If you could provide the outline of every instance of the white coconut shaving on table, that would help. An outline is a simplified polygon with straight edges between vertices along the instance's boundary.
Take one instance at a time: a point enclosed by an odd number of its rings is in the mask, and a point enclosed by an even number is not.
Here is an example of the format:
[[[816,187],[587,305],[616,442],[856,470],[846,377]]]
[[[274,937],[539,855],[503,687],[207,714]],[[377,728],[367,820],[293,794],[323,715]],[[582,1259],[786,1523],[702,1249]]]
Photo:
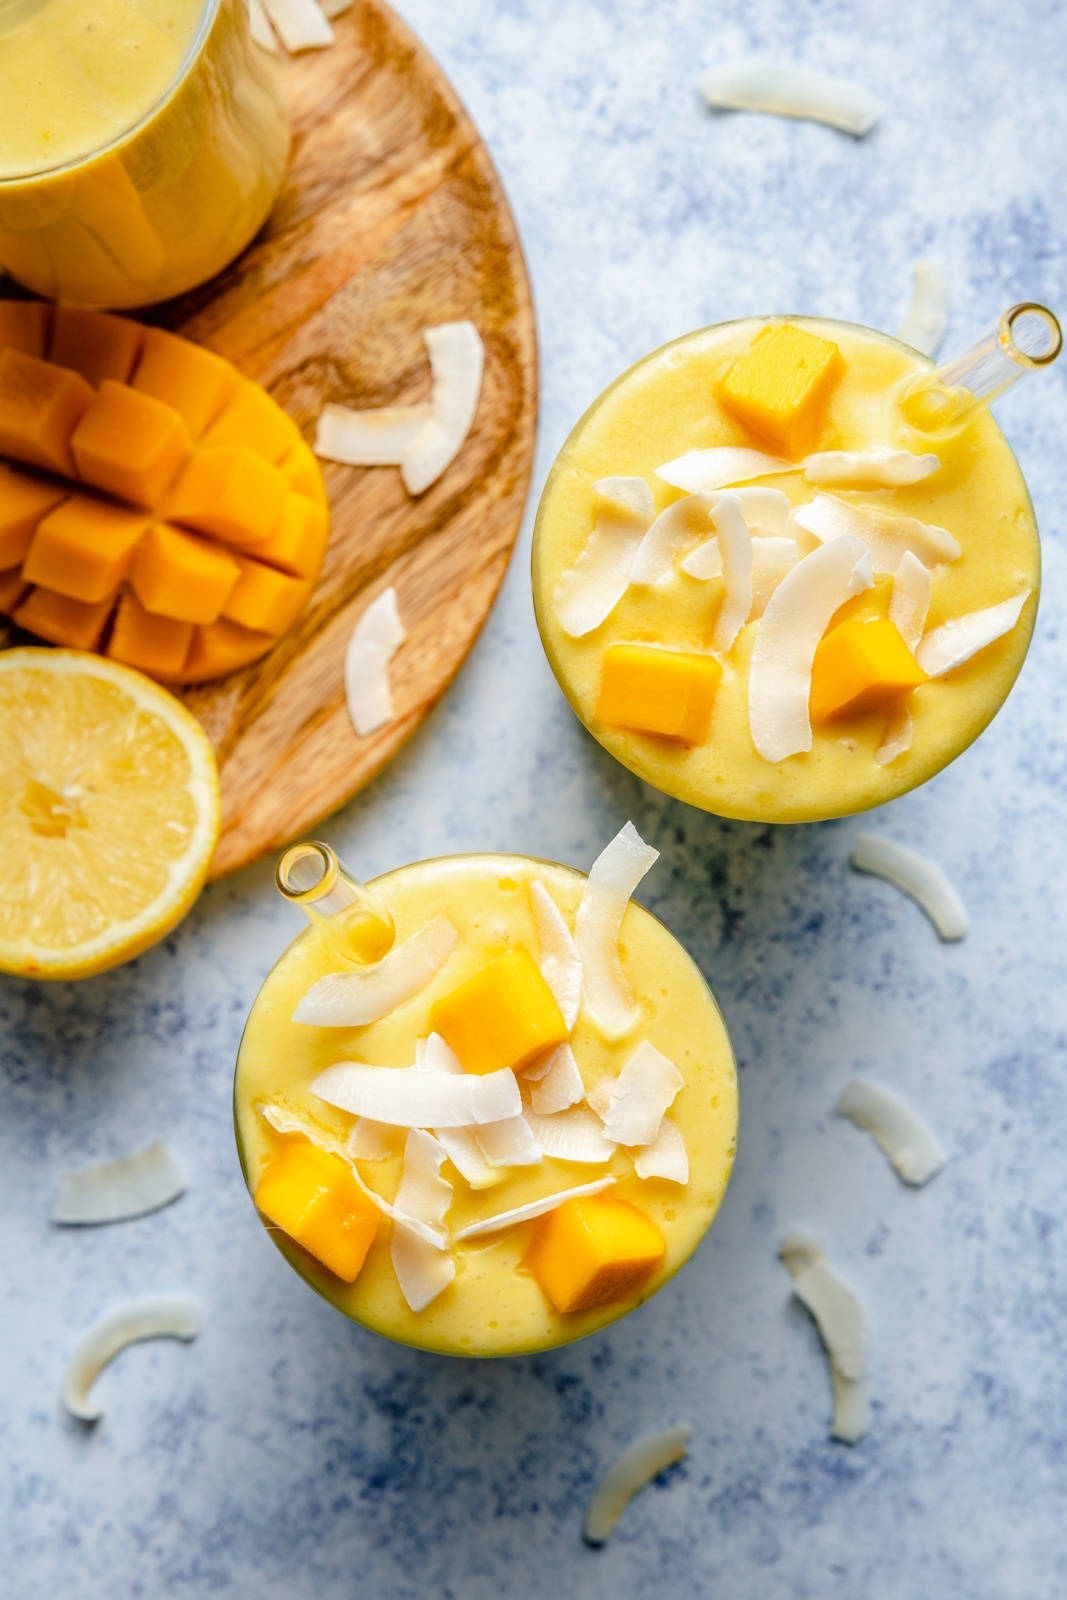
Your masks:
[[[905,552],[895,573],[889,608],[889,618],[897,628],[909,650],[915,653],[922,638],[930,603],[932,585],[930,572],[920,559],[910,550]]]
[[[875,763],[883,767],[890,764],[911,748],[914,731],[914,720],[912,710],[907,698],[903,698],[891,707],[881,741],[874,754]]]
[[[419,431],[431,416],[431,405],[355,410],[331,403],[324,407],[318,421],[314,449],[318,457],[351,466],[400,466]]]
[[[598,499],[595,527],[575,564],[561,575],[553,594],[553,605],[562,629],[572,637],[582,637],[599,627],[619,602],[628,587],[637,550],[654,517],[654,502],[648,484],[640,477],[614,477],[600,480],[593,486]]]
[[[868,1429],[870,1418],[866,1370],[866,1333],[862,1310],[854,1293],[833,1274],[818,1243],[803,1235],[790,1235],[783,1243],[778,1255],[793,1278],[793,1292],[814,1318],[830,1362],[834,1391],[834,1409],[830,1436],[846,1443],[856,1443]]]
[[[539,1165],[542,1160],[541,1148],[525,1116],[520,1113],[513,1116],[473,1128],[473,1135],[489,1167],[497,1169]]]
[[[102,1408],[91,1399],[91,1390],[98,1375],[111,1360],[130,1344],[156,1338],[194,1339],[200,1331],[200,1307],[193,1298],[180,1294],[159,1294],[133,1300],[108,1313],[81,1336],[69,1360],[64,1374],[61,1393],[64,1406],[71,1415],[84,1422],[96,1422],[103,1414]]]
[[[916,658],[924,671],[932,678],[940,677],[969,661],[973,656],[1011,631],[1015,626],[1032,591],[1026,589],[1020,594],[996,605],[949,620],[926,633],[916,651]]]
[[[835,1111],[869,1134],[880,1147],[903,1182],[916,1187],[924,1185],[944,1168],[947,1159],[946,1154],[926,1124],[895,1095],[882,1087],[860,1078],[854,1078],[843,1089],[835,1105]]]
[[[401,477],[411,495],[421,494],[439,478],[459,452],[473,425],[479,401],[484,368],[484,346],[476,328],[470,321],[457,321],[424,330],[424,337],[432,372],[431,413],[411,442],[401,464]]]
[[[445,965],[458,944],[458,934],[448,918],[440,913],[402,943],[393,947],[378,963],[362,969],[331,974],[315,982],[299,1002],[291,1020],[313,1026],[360,1027],[383,1018],[425,988]]]
[[[810,455],[801,462],[806,480],[816,484],[843,487],[902,487],[922,481],[939,470],[941,464],[938,456],[932,453],[920,454],[883,447],[875,447],[864,451],[826,451]]]
[[[317,0],[263,0],[263,4],[272,25],[289,53],[297,53],[304,50],[325,48],[332,43],[334,36],[332,28]]]
[[[155,1211],[171,1203],[184,1193],[186,1184],[175,1157],[163,1142],[156,1141],[130,1156],[61,1175],[51,1217],[52,1222],[65,1225],[99,1225],[135,1218]]]
[[[645,1146],[657,1139],[665,1114],[684,1085],[684,1079],[671,1061],[646,1040],[641,1042],[626,1062],[612,1085],[604,1120],[604,1133],[614,1142],[628,1146]]]
[[[946,273],[940,263],[930,260],[920,260],[913,265],[912,295],[907,314],[897,336],[904,343],[930,357],[935,357],[943,340],[948,318],[948,283]]]
[[[671,576],[676,558],[696,539],[706,537],[712,526],[712,513],[718,497],[714,494],[690,494],[674,502],[656,517],[642,539],[633,562],[630,577],[631,585],[653,587]]]
[[[255,43],[272,54],[278,54],[277,40],[264,7],[263,0],[248,0],[249,20],[251,37]]]
[[[395,588],[389,587],[380,593],[365,609],[356,625],[346,650],[344,665],[344,680],[347,706],[354,727],[359,737],[365,737],[393,721],[395,715],[389,671],[390,662],[407,637],[400,617]]]
[[[748,619],[752,606],[752,538],[742,512],[741,503],[736,494],[725,492],[719,496],[712,515],[717,534],[724,584],[724,595],[715,620],[712,637],[714,648],[720,652],[728,652]]]
[[[571,1047],[565,1042],[550,1053],[547,1070],[531,1082],[531,1103],[534,1111],[547,1116],[560,1112],[580,1103],[585,1097],[584,1083]]]
[[[866,136],[882,115],[883,106],[870,92],[858,85],[805,66],[748,59],[722,65],[703,73],[700,86],[708,105],[714,109],[760,112],[823,123],[858,137]]]
[[[671,1466],[687,1458],[693,1428],[686,1425],[679,1425],[637,1441],[626,1450],[601,1481],[587,1509],[583,1525],[583,1537],[590,1544],[598,1546],[606,1542],[634,1496]]]
[[[794,508],[795,523],[824,543],[845,535],[858,539],[869,551],[875,573],[895,574],[905,553],[910,552],[929,567],[958,559],[961,553],[959,543],[949,531],[908,516],[850,503],[831,495],[819,493],[812,502]]]
[[[800,465],[753,449],[727,446],[693,450],[655,469],[655,475],[664,482],[689,494],[694,494],[723,489],[752,479],[800,471]]]
[[[395,1068],[370,1066],[357,1062],[342,1062],[331,1066],[313,1080],[310,1091],[328,1104],[353,1114],[387,1124],[409,1128],[470,1127],[496,1122],[521,1114],[521,1099],[514,1073],[509,1068],[483,1074],[418,1073]]]
[[[644,843],[631,822],[627,823],[592,865],[584,888],[575,923],[575,940],[582,962],[584,994],[588,1010],[600,1032],[609,1039],[622,1037],[636,1025],[640,1013],[622,967],[618,946],[621,927],[631,896],[660,853]]]
[[[551,1114],[540,1114],[533,1110],[526,1112],[526,1119],[545,1157],[585,1164],[603,1164],[610,1160],[617,1146],[605,1137],[601,1120],[585,1106],[574,1106]]]
[[[616,1180],[610,1175],[605,1175],[597,1180],[552,1194],[469,1225],[458,1231],[455,1237],[457,1241],[491,1234],[521,1223],[547,1214],[569,1200],[596,1194],[613,1185]]]
[[[581,959],[572,935],[558,907],[540,880],[534,880],[528,889],[539,945],[541,973],[559,1008],[568,1031],[573,1029],[580,1013],[582,992],[582,974]]]
[[[669,1116],[664,1116],[655,1139],[645,1145],[631,1148],[636,1174],[643,1180],[657,1178],[685,1185],[689,1179],[688,1155],[683,1136],[676,1123]]]
[[[927,916],[944,942],[961,941],[968,933],[969,921],[962,901],[940,867],[926,858],[888,838],[862,832],[855,840],[850,859],[855,870],[882,878],[913,900]]]

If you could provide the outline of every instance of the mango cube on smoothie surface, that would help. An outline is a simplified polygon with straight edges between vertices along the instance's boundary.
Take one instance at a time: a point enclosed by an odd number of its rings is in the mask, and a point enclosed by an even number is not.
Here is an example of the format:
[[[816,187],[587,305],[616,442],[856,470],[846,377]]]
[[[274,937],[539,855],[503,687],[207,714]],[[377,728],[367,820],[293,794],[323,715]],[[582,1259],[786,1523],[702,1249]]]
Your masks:
[[[785,322],[763,330],[741,356],[737,358],[717,386],[717,396],[724,409],[767,444],[787,457],[797,458],[809,452],[816,443],[830,393],[845,369],[838,345]]]
[[[194,630],[192,623],[148,612],[133,593],[126,592],[121,596],[107,648],[108,657],[163,679],[173,679],[182,673],[192,645]]]
[[[0,571],[22,563],[40,520],[65,499],[67,492],[63,487],[33,478],[14,469],[0,465]]]
[[[557,1003],[535,962],[525,949],[515,948],[498,957],[430,1008],[430,1027],[444,1038],[468,1072],[487,1073],[505,1068],[520,1069],[541,1054],[565,1042],[570,1035]]]
[[[10,348],[0,351],[0,453],[65,476],[74,476],[74,462],[70,447],[71,434],[93,399],[93,389],[78,374]]]
[[[712,656],[665,649],[641,644],[613,644],[606,650],[596,714],[597,720],[606,724],[670,738],[690,746],[702,743],[707,736],[715,695],[721,676],[721,666]]]
[[[256,1188],[255,1203],[259,1210],[345,1283],[355,1281],[379,1227],[381,1213],[361,1190],[347,1164],[341,1158],[312,1144],[308,1139],[286,1139],[270,1162]]]
[[[142,348],[146,332],[141,325],[128,319],[96,311],[60,306],[55,311],[48,359],[59,366],[74,370],[95,388],[108,379],[124,384],[128,382]]]
[[[886,618],[869,621],[848,621],[829,631],[819,643],[814,658],[809,712],[814,723],[823,723],[839,715],[858,714],[888,704],[927,681],[927,676],[905,643],[895,623]]]
[[[104,381],[72,434],[71,447],[79,475],[86,483],[148,510],[157,505],[189,454],[190,438],[181,416],[169,406],[111,379]]]
[[[198,449],[189,460],[166,502],[165,513],[170,519],[238,546],[264,542],[277,531],[289,487],[286,479],[266,458],[247,446]]]
[[[170,406],[181,415],[194,438],[198,438],[220,413],[237,386],[238,376],[231,363],[212,352],[163,330],[154,328],[146,331],[143,350],[132,379],[133,388]]]
[[[131,584],[142,606],[149,612],[190,623],[209,624],[218,618],[239,576],[238,563],[227,551],[193,534],[166,525],[154,524],[140,544],[131,572]]]
[[[665,1258],[665,1241],[659,1229],[644,1213],[627,1202],[600,1194],[568,1200],[544,1217],[538,1226],[525,1262],[558,1312],[565,1313],[593,1309],[630,1295],[640,1287]]]
[[[25,579],[73,599],[95,604],[112,596],[127,574],[136,549],[150,523],[146,514],[77,494],[65,500],[43,517],[34,533],[22,568]]]

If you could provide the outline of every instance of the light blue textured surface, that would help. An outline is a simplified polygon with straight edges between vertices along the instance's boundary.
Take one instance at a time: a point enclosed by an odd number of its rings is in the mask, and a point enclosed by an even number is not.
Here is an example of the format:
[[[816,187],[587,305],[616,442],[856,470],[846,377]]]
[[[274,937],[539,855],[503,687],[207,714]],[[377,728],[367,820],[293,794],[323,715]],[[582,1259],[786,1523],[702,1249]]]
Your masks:
[[[627,816],[664,852],[645,897],[697,955],[722,1004],[741,1063],[742,1132],[737,1170],[720,1219],[689,1269],[645,1310],[588,1342],[543,1358],[477,1365],[419,1356],[350,1327],[290,1273],[253,1216],[237,1168],[228,1113],[232,1065],[244,1013],[297,919],[273,897],[266,864],[210,890],[177,935],[132,966],[78,987],[0,986],[0,1056],[2,1564],[0,1591],[16,1600],[199,1596],[469,1600],[718,1597],[734,1600],[1043,1600],[1066,1593],[1067,1003],[1064,902],[1065,382],[1059,371],[1007,398],[1000,411],[1032,489],[1044,535],[1046,582],[1035,647],[1005,714],[952,770],[872,823],[940,860],[966,899],[974,931],[964,944],[944,948],[912,904],[845,865],[856,822],[775,831],[717,821],[665,800],[620,771],[578,727],[553,683],[534,634],[527,580],[528,531],[491,622],[455,690],[393,769],[324,831],[363,875],[427,854],[474,848],[520,849],[585,866]],[[1055,0],[1003,3],[687,0],[405,0],[402,9],[445,66],[494,150],[528,249],[540,317],[544,400],[535,491],[575,417],[618,371],[659,343],[707,321],[772,310],[838,315],[893,329],[904,315],[914,257],[936,254],[949,268],[954,343],[1023,295],[1066,307],[1067,20]],[[886,119],[863,143],[814,125],[706,113],[696,94],[700,64],[753,49],[855,75],[886,99]],[[874,1419],[856,1450],[829,1443],[826,1364],[774,1251],[788,1226],[812,1227],[868,1309]],[[128,1353],[99,1382],[107,1416],[92,1433],[59,1414],[58,1377],[76,1333],[115,1299],[159,1288],[191,1289],[203,1299],[204,1333],[192,1347],[160,1342]],[[188,1196],[154,1218],[83,1234],[47,1224],[58,1172],[166,1136],[189,1172]],[[898,1089],[926,1116],[952,1154],[949,1168],[923,1193],[902,1189],[871,1142],[830,1113],[838,1088],[855,1069]],[[679,1419],[695,1425],[690,1461],[632,1506],[614,1542],[597,1554],[580,1544],[580,1511],[599,1473],[635,1435]]]

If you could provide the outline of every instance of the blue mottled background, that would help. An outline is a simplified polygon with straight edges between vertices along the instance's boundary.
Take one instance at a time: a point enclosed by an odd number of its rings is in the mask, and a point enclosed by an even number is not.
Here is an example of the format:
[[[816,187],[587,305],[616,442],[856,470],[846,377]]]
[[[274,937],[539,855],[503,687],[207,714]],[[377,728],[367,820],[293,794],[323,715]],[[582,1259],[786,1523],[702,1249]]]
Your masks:
[[[617,768],[580,730],[553,683],[534,634],[523,544],[481,643],[448,700],[383,780],[324,830],[364,876],[417,856],[476,847],[525,850],[585,866],[627,816],[664,852],[646,898],[694,951],[720,998],[740,1056],[743,1114],[737,1172],[715,1230],[679,1280],[622,1326],[548,1357],[483,1365],[419,1356],[350,1327],[288,1271],[255,1219],[239,1177],[228,1116],[232,1063],[248,1003],[298,919],[274,898],[265,864],[211,889],[176,936],[131,966],[79,987],[2,986],[1,1437],[2,1592],[19,1600],[226,1596],[460,1600],[727,1597],[731,1600],[1050,1600],[1067,1592],[1067,1224],[1067,987],[1064,983],[1065,372],[1059,370],[1004,399],[1000,416],[1022,460],[1044,533],[1047,581],[1034,649],[1005,715],[947,774],[876,818],[877,827],[939,859],[966,897],[974,932],[962,946],[942,947],[911,903],[845,865],[856,822],[775,831],[718,821],[664,799]],[[953,285],[950,343],[965,338],[1014,299],[1035,296],[1067,310],[1067,18],[1059,1],[722,0],[403,0],[401,8],[449,72],[495,152],[529,252],[542,336],[544,399],[535,491],[573,420],[622,366],[695,325],[769,309],[843,316],[892,330],[904,315],[914,257],[939,256]],[[869,1310],[874,1421],[855,1450],[828,1442],[828,1377],[816,1337],[774,1256],[782,1231],[798,1223],[816,1229]],[[813,125],[706,112],[696,92],[700,64],[754,49],[856,75],[887,101],[885,121],[862,143]],[[59,1414],[57,1379],[76,1333],[117,1297],[168,1286],[193,1290],[205,1304],[205,1331],[192,1347],[160,1342],[127,1353],[100,1381],[106,1419],[90,1433]],[[76,1233],[47,1224],[59,1171],[127,1150],[161,1134],[181,1154],[191,1189],[171,1210],[118,1228]],[[922,1193],[904,1191],[869,1141],[830,1113],[838,1087],[857,1069],[901,1089],[953,1153],[949,1169]],[[678,1419],[696,1428],[690,1461],[634,1504],[614,1543],[594,1554],[579,1541],[580,1510],[597,1476],[632,1436]]]

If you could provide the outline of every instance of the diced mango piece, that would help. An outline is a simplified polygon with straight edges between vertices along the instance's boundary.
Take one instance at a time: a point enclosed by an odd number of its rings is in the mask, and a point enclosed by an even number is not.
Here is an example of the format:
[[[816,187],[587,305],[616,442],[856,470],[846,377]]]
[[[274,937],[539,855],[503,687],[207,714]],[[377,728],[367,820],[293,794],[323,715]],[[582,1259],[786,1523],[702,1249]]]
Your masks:
[[[274,636],[248,630],[222,617],[217,622],[197,629],[183,675],[186,682],[199,682],[234,671],[262,657],[276,642]]]
[[[238,546],[259,543],[271,538],[278,529],[289,487],[281,472],[248,447],[197,449],[189,460],[165,504],[164,514],[170,519]]]
[[[279,469],[286,477],[294,491],[310,498],[328,509],[328,497],[319,464],[314,454],[303,438],[299,437],[294,443],[291,450],[279,463]]]
[[[80,477],[89,484],[149,510],[156,506],[188,456],[191,441],[183,419],[170,407],[113,380],[105,380],[72,434],[71,447]]]
[[[96,603],[113,594],[128,572],[135,549],[148,528],[148,517],[129,509],[76,494],[63,502],[41,520],[32,538],[22,569],[26,580],[85,603]]]
[[[108,656],[158,678],[172,679],[181,674],[192,644],[194,629],[191,623],[151,613],[144,609],[134,594],[127,592],[121,596],[107,650]]]
[[[95,388],[108,379],[127,384],[140,352],[145,331],[141,325],[128,319],[92,310],[58,306],[55,311],[49,359],[58,365],[78,372]]]
[[[798,458],[814,448],[830,393],[844,370],[839,346],[787,322],[766,328],[733,364],[717,387],[718,397],[724,408],[774,449],[791,458]]]
[[[0,572],[0,614],[10,615],[19,606],[29,587],[23,578],[20,567],[16,567]]]
[[[896,625],[888,619],[869,621],[848,621],[829,631],[819,643],[814,658],[809,712],[814,723],[823,723],[841,714],[859,714],[891,702],[924,683],[928,677],[907,647]]]
[[[505,1068],[521,1069],[542,1053],[568,1040],[569,1032],[557,1004],[536,963],[525,949],[515,948],[498,957],[431,1007],[429,1026],[446,1040],[468,1072],[486,1073]]]
[[[297,441],[303,442],[296,425],[257,383],[241,379],[236,390],[204,437],[203,442],[206,448],[224,448],[247,447],[253,449],[276,465],[293,450]]]
[[[305,580],[294,578],[265,565],[239,556],[237,561],[241,572],[223,608],[224,616],[246,628],[278,635],[288,629],[303,609],[310,593],[311,585]]]
[[[212,352],[163,330],[153,328],[146,330],[143,351],[132,380],[133,387],[169,405],[183,417],[193,437],[197,439],[217,417],[237,387],[238,375],[231,363]]]
[[[0,569],[7,569],[22,562],[39,521],[64,499],[68,491],[61,486],[39,480],[0,464]]]
[[[714,657],[638,644],[613,644],[605,653],[596,717],[602,723],[675,739],[686,745],[700,744],[707,736],[715,695],[721,676],[721,667]]]
[[[320,1149],[305,1138],[285,1139],[258,1182],[254,1204],[268,1218],[342,1280],[351,1283],[356,1279],[380,1225],[381,1213],[360,1188],[349,1166],[338,1156]]]
[[[153,524],[140,544],[130,575],[131,584],[141,604],[148,612],[193,624],[210,624],[218,618],[239,576],[239,565],[227,551],[192,534],[161,524]]]
[[[665,1241],[659,1229],[642,1211],[620,1199],[594,1195],[568,1200],[541,1219],[525,1261],[558,1312],[567,1313],[592,1309],[626,1297],[639,1289],[665,1258]]]
[[[251,558],[277,568],[293,577],[310,578],[318,574],[328,536],[328,514],[323,506],[302,493],[291,492],[285,500],[279,525],[271,539],[263,543],[245,547],[245,553]]]
[[[0,352],[0,453],[70,477],[75,471],[69,443],[73,432],[94,398],[93,391],[81,376],[10,348]]]
[[[14,620],[27,631],[52,643],[71,648],[91,651],[98,647],[111,613],[113,602],[110,595],[106,600],[91,604],[59,594],[50,589],[33,588],[13,613]]]
[[[49,346],[53,307],[43,302],[6,300],[0,302],[0,349],[12,348],[39,359],[44,359]]]

